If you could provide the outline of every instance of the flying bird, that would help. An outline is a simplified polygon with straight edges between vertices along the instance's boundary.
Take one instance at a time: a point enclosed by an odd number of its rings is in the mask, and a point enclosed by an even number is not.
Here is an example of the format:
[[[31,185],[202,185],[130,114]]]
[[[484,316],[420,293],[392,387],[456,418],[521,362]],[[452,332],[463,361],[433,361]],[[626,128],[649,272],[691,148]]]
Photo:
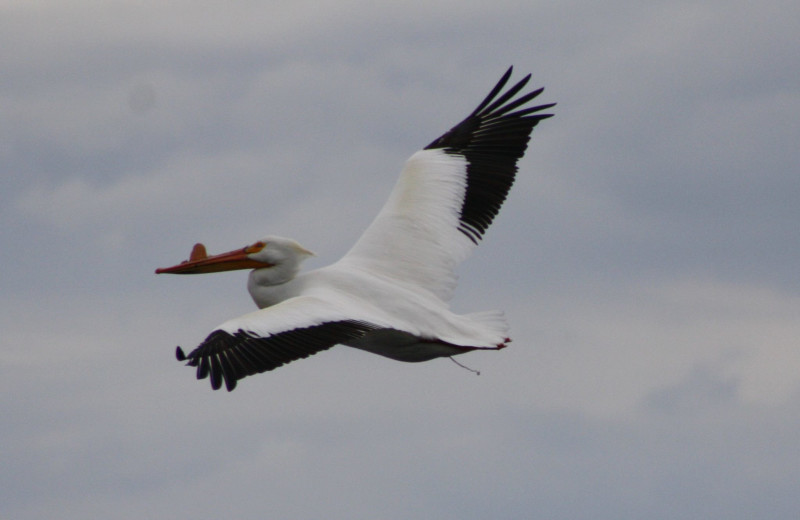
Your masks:
[[[218,327],[188,355],[178,346],[176,359],[196,368],[197,379],[210,378],[211,388],[233,390],[241,378],[270,370],[340,344],[401,361],[416,362],[452,356],[479,349],[498,350],[509,344],[508,326],[501,311],[492,311],[458,315],[448,309],[456,284],[455,268],[478,244],[506,198],[535,125],[553,114],[542,113],[556,104],[546,104],[525,108],[543,89],[521,94],[530,78],[530,74],[503,92],[514,68],[509,68],[492,90],[468,117],[408,159],[382,210],[346,255],[332,265],[300,274],[301,262],[314,254],[292,239],[271,235],[240,249],[209,257],[203,244],[196,244],[188,260],[172,267],[156,269],[156,273],[197,274],[249,268],[248,291],[260,310],[229,320]]]

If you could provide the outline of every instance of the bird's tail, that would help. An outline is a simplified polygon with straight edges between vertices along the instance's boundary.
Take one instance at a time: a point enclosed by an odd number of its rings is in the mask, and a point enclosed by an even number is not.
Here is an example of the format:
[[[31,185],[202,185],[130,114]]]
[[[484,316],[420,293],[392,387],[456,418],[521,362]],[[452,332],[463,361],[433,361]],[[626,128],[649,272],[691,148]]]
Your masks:
[[[486,338],[486,345],[478,348],[499,349],[504,348],[511,340],[508,335],[509,331],[509,326],[502,311],[484,311],[473,313],[464,316],[474,327],[480,331],[482,336]]]

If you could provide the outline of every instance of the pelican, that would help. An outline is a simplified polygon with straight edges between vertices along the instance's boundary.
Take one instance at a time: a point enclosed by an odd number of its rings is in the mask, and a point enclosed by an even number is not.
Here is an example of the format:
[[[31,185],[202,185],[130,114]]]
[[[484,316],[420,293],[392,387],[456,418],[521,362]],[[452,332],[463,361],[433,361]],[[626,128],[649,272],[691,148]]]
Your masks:
[[[523,107],[543,92],[543,88],[520,95],[530,78],[530,74],[503,92],[512,74],[512,66],[468,117],[408,159],[386,203],[353,247],[336,263],[300,275],[300,265],[313,253],[292,239],[269,235],[243,248],[209,257],[203,244],[196,244],[188,260],[172,267],[156,269],[156,273],[193,274],[249,269],[248,290],[259,310],[224,322],[188,355],[177,346],[176,359],[196,368],[197,379],[210,378],[211,388],[233,390],[241,378],[270,370],[340,344],[401,361],[420,362],[477,350],[500,350],[509,343],[508,326],[500,310],[458,315],[448,309],[456,284],[455,268],[478,244],[506,198],[535,125],[553,114],[542,113],[556,104]]]

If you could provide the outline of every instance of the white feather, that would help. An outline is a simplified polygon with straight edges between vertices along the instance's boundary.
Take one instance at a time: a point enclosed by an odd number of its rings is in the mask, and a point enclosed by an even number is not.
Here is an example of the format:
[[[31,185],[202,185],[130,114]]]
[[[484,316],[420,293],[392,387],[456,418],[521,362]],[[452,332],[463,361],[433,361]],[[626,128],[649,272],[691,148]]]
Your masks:
[[[459,213],[463,203],[466,187],[467,161],[463,156],[451,155],[440,149],[419,151],[409,158],[387,202],[359,240],[340,262],[344,264],[388,277],[399,283],[412,284],[418,289],[431,292],[444,302],[451,299],[457,283],[457,277],[454,270],[457,264],[468,256],[475,244],[458,229]]]

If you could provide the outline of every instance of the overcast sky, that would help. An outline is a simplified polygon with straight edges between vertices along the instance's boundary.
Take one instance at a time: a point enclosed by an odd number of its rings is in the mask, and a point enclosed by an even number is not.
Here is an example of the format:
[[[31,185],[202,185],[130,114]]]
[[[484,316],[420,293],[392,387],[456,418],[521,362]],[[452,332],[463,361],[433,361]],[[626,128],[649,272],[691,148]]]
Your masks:
[[[800,513],[800,162],[800,4],[790,0],[681,2],[569,1],[422,2],[310,1],[40,2],[5,0],[0,15],[0,517],[12,519],[409,519],[577,519],[796,518]],[[471,112],[510,64],[545,89],[541,102],[558,102],[554,116],[537,127],[509,199],[478,250],[460,269],[461,281],[453,306],[459,313],[502,308],[511,322],[513,344],[501,352],[471,353],[458,359],[482,374],[476,377],[446,359],[407,365],[342,346],[245,381],[232,393],[213,391],[173,358],[176,344],[193,349],[217,324],[253,309],[243,272],[193,277],[154,276],[153,270],[183,260],[199,240],[213,253],[243,246],[270,233],[293,237],[317,254],[308,267],[330,264],[348,249],[381,207],[406,158]]]

